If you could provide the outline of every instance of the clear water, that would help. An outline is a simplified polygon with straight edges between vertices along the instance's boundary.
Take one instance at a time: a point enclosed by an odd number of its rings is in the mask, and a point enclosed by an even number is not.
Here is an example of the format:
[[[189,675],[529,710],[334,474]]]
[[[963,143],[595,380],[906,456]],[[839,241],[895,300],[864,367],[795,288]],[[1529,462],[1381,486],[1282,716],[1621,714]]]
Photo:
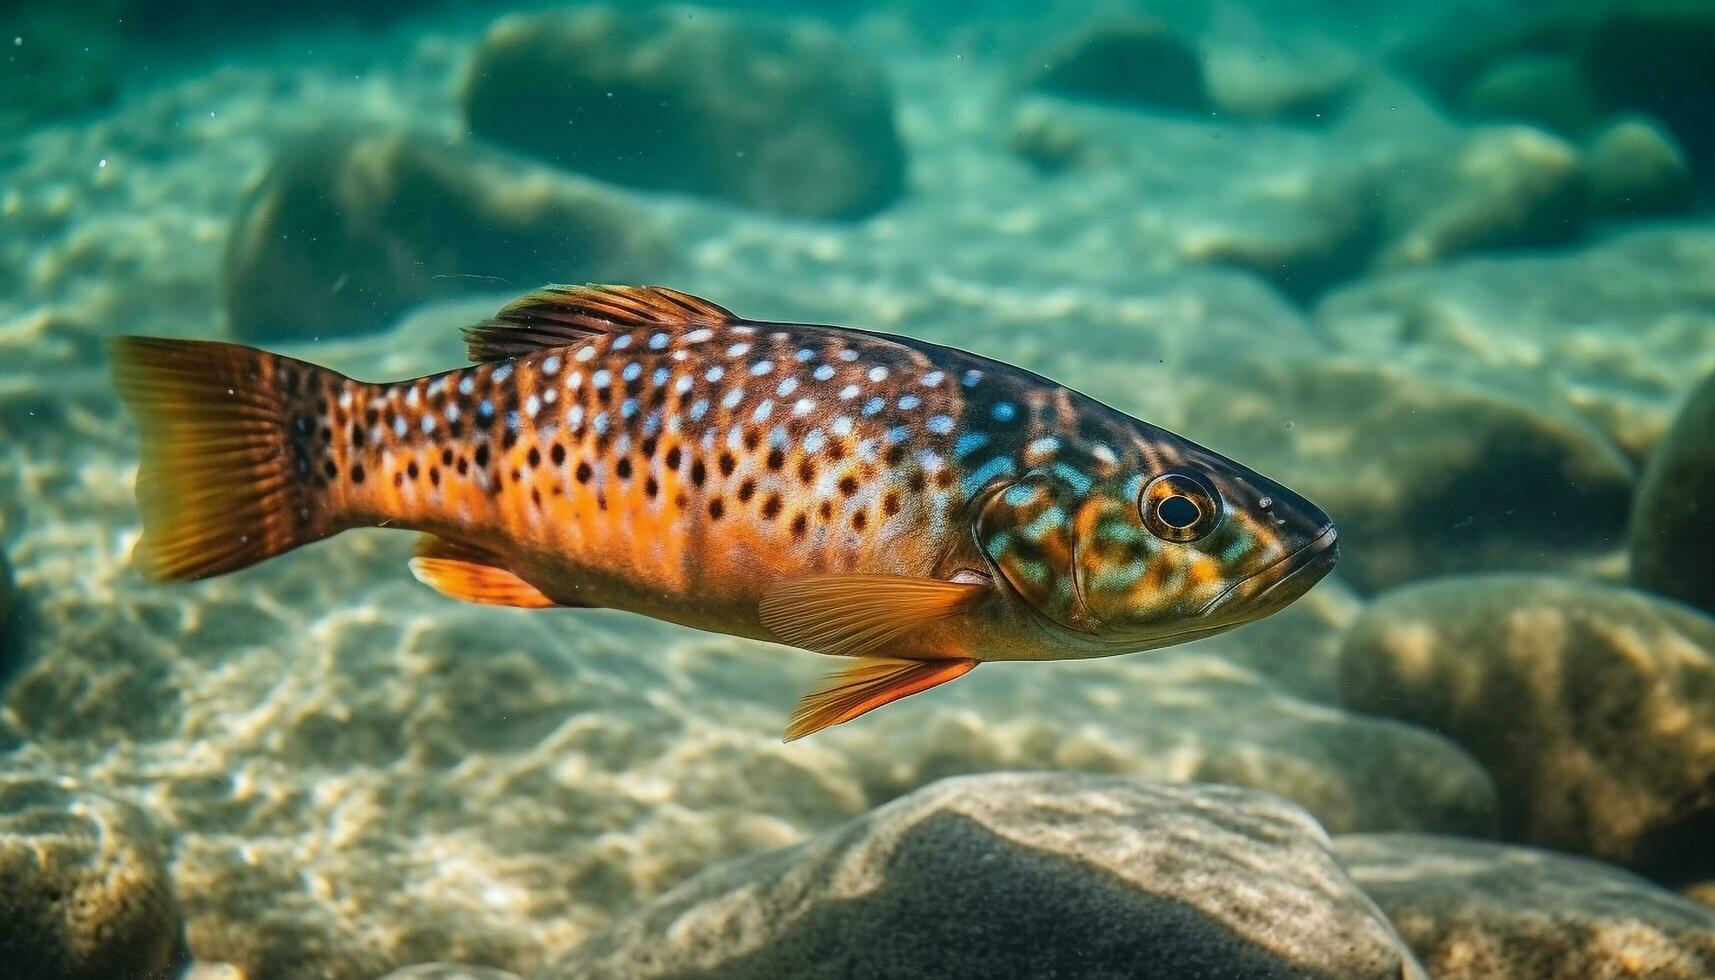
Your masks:
[[[21,1],[0,10],[0,565],[0,855],[25,910],[93,867],[136,872],[95,907],[119,925],[89,976],[373,977],[431,960],[486,965],[529,977],[702,869],[809,838],[947,775],[1041,769],[1250,786],[1302,805],[1333,835],[1395,831],[1489,838],[1591,857],[1649,878],[1710,950],[1709,901],[1715,804],[1715,589],[1707,566],[1710,412],[1692,393],[1715,372],[1715,127],[1708,115],[1715,14],[1707,4],[1439,4],[865,2],[610,10],[466,3],[290,4],[249,14],[211,3]],[[1341,524],[1341,566],[1311,593],[1269,619],[1193,645],[1098,661],[995,666],[799,743],[778,739],[790,707],[830,666],[822,657],[607,611],[517,612],[450,603],[409,576],[410,535],[365,529],[199,585],[156,585],[136,573],[138,431],[111,389],[104,340],[128,333],[245,342],[374,379],[410,378],[464,363],[461,328],[540,282],[595,281],[671,284],[752,317],[850,325],[954,345],[1037,371],[1242,461],[1318,502]],[[57,963],[60,946],[0,923],[0,949]]]

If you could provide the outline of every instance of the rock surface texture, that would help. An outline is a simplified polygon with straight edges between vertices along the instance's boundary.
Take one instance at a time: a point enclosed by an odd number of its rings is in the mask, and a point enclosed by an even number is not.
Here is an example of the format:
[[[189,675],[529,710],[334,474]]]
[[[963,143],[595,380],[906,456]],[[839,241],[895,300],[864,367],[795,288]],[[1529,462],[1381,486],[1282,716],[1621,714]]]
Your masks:
[[[1421,978],[1420,970],[1389,925],[1333,861],[1319,827],[1300,810],[1267,795],[1218,786],[1175,786],[1066,775],[1004,774],[939,782],[799,846],[710,870],[585,945],[548,977],[641,980],[654,977],[951,978],[1050,976],[1161,978]]]

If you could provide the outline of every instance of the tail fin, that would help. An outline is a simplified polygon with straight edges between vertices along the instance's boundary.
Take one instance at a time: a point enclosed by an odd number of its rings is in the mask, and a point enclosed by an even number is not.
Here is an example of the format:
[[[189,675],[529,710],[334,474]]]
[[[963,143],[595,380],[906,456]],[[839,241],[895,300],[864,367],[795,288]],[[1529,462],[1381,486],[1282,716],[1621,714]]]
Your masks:
[[[145,531],[134,557],[147,575],[161,581],[191,581],[234,571],[336,532],[328,510],[325,477],[318,471],[329,448],[324,432],[332,405],[345,380],[336,373],[311,364],[233,344],[125,336],[112,343],[113,376],[119,394],[137,418],[142,434],[141,462],[136,489]]]

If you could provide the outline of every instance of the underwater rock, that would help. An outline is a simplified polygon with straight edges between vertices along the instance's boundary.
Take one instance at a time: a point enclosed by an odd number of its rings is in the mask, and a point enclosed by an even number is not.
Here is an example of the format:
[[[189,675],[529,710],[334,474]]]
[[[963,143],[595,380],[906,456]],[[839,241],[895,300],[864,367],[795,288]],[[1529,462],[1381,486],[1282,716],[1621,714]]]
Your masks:
[[[474,59],[462,97],[471,133],[570,170],[637,188],[686,192],[719,198],[782,216],[859,219],[885,208],[904,192],[906,156],[895,127],[892,94],[880,69],[825,28],[807,23],[778,23],[713,12],[631,11],[599,6],[571,12],[507,16],[492,25]]]
[[[1709,95],[1715,88],[1715,6],[1703,0],[1626,0],[1610,3],[1592,26],[1582,51],[1585,74],[1598,95],[1611,107],[1643,111],[1664,121],[1687,150],[1702,182],[1715,178],[1715,116],[1711,116]]]
[[[1468,87],[1463,96],[1462,109],[1465,114],[1475,118],[1525,121],[1545,127],[1564,136],[1579,137],[1594,125],[1600,114],[1595,99],[1584,80],[1580,65],[1570,55],[1522,53],[1501,60],[1490,66]]]
[[[1500,795],[1503,836],[1622,863],[1661,881],[1695,882],[1715,871],[1710,829],[1715,822],[1715,639],[1715,619],[1635,590],[1549,576],[1498,575],[1454,578],[1398,590],[1373,602],[1346,633],[1342,658],[1344,690],[1350,707],[1425,725],[1449,736],[1488,767]]]
[[[1582,231],[1587,209],[1583,166],[1575,147],[1556,136],[1525,126],[1482,127],[1450,148],[1408,164],[1381,185],[1387,197],[1390,240],[1377,259],[1382,269],[1435,263],[1457,255],[1481,249],[1558,244],[1575,239]]]
[[[1715,911],[1660,889],[1646,880],[1597,862],[1534,849],[1448,837],[1392,834],[1337,837],[1334,851],[1353,879],[1375,900],[1436,980],[1583,980],[1600,977],[1648,977],[1654,980],[1699,980],[1715,975]]]
[[[1689,395],[1667,435],[1643,471],[1632,512],[1630,538],[1632,581],[1639,586],[1715,613],[1715,569],[1709,557],[1715,554],[1715,376],[1708,378]]]
[[[521,980],[517,974],[497,969],[448,963],[430,963],[403,968],[387,974],[379,980]]]
[[[1374,276],[1330,293],[1317,308],[1317,324],[1332,343],[1356,356],[1413,369],[1417,373],[1498,390],[1557,413],[1583,416],[1639,466],[1662,439],[1685,392],[1715,370],[1715,346],[1706,342],[1715,327],[1706,284],[1715,280],[1715,227],[1686,224],[1627,231],[1580,248],[1544,254],[1474,257],[1443,266]]]
[[[43,980],[165,980],[174,964],[179,950],[179,915],[167,877],[165,850],[142,813],[132,806],[65,782],[9,774],[0,778],[0,961],[8,975]]]
[[[1558,568],[1602,555],[1622,543],[1633,478],[1628,462],[1587,426],[1501,395],[1380,365],[1338,360],[1235,361],[1215,373],[1219,383],[1187,389],[1183,420],[1169,421],[1190,437],[1257,468],[1320,503],[1341,527],[1343,577],[1362,591],[1374,591],[1415,579],[1472,570]]]
[[[1210,100],[1221,113],[1240,119],[1263,120],[1323,125],[1340,117],[1352,95],[1358,78],[1358,59],[1345,51],[1323,49],[1295,56],[1270,51],[1266,58],[1248,47],[1211,45],[1206,61],[1206,76]]]
[[[1695,191],[1693,176],[1683,153],[1673,136],[1654,120],[1643,116],[1630,116],[1613,120],[1592,138],[1585,154],[1592,208],[1600,213],[1627,217],[1680,212],[1691,208]]]
[[[407,134],[369,136],[326,135],[286,148],[244,205],[230,232],[224,271],[225,304],[234,335],[249,342],[300,340],[379,330],[410,305],[461,292],[515,290],[549,281],[646,278],[660,270],[667,248],[640,214],[601,188],[534,168],[497,154]]]
[[[1201,55],[1193,44],[1177,36],[1160,22],[1145,18],[1130,18],[1097,24],[1032,62],[1039,67],[1032,76],[1031,85],[1040,90],[1170,110],[1201,111],[1210,107]]]
[[[643,980],[652,977],[938,978],[944,980],[1006,976],[1119,976],[1184,980],[1220,977],[1420,978],[1423,974],[1391,927],[1339,868],[1316,822],[1298,808],[1264,794],[1220,786],[1177,786],[1089,776],[1011,773],[945,780],[803,843],[708,870],[591,940],[543,977]]]

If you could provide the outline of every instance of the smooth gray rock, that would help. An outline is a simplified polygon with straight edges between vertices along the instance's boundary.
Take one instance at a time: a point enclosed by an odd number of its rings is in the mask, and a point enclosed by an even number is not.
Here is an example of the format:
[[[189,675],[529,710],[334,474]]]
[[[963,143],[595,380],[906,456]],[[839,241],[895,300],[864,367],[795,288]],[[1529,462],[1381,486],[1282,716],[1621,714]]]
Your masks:
[[[1355,881],[1379,904],[1436,980],[1589,980],[1593,978],[1649,977],[1653,980],[1699,980],[1715,975],[1715,911],[1609,865],[1540,850],[1457,838],[1408,834],[1342,836],[1334,839],[1335,852]]]
[[[629,186],[709,195],[776,214],[814,218],[862,218],[886,207],[904,192],[906,156],[895,127],[892,94],[882,73],[866,57],[821,26],[747,18],[704,10],[626,11],[618,7],[596,7],[567,12],[507,16],[492,25],[475,57],[462,95],[466,122],[474,134],[571,170]]]
[[[1668,433],[1645,467],[1632,511],[1630,537],[1632,581],[1639,586],[1680,600],[1715,613],[1715,505],[1715,375],[1700,384],[1685,401]]]
[[[0,775],[0,968],[6,975],[35,980],[165,980],[175,963],[180,946],[178,909],[167,877],[165,850],[145,816],[132,806],[82,788],[67,780],[49,780],[17,775]]]
[[[1372,602],[1347,631],[1342,654],[1343,689],[1350,707],[1428,726],[1454,740],[1488,768],[1500,795],[1503,836],[1627,864],[1659,880],[1689,883],[1715,874],[1715,851],[1707,845],[1715,811],[1715,620],[1684,606],[1625,588],[1547,576],[1496,575],[1453,578],[1402,589]]]
[[[231,330],[245,341],[305,340],[380,330],[407,308],[425,300],[472,292],[530,288],[545,282],[618,278],[644,281],[663,269],[668,249],[639,212],[605,189],[543,170],[499,154],[408,134],[361,135],[335,134],[305,139],[283,150],[235,219],[225,256],[224,295]]]
[[[1265,794],[1214,785],[1166,785],[1100,777],[1018,773],[951,779],[932,785],[805,843],[706,871],[584,945],[543,978],[853,978],[987,978],[999,976],[1075,976],[1083,978],[1411,978],[1423,975],[1393,930],[1332,859],[1324,833],[1304,811]]]

